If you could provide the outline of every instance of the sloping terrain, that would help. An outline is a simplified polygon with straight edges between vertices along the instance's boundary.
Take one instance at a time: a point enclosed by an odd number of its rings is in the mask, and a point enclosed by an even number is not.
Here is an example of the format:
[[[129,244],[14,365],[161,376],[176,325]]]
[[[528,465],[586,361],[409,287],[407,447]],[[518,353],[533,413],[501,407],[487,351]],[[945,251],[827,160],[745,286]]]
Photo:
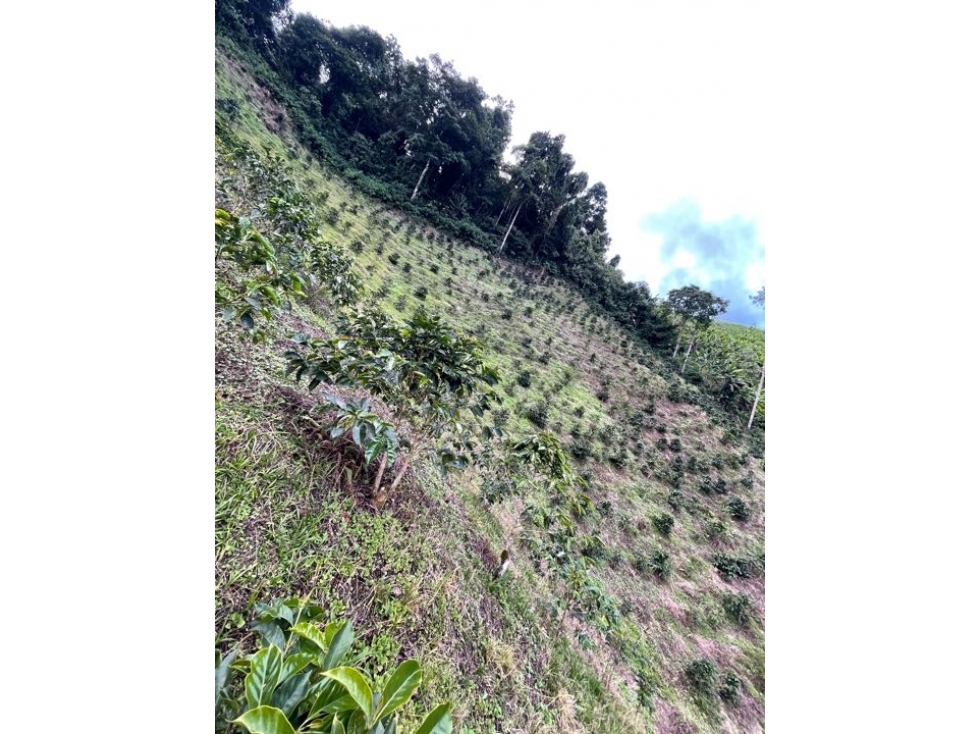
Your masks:
[[[678,377],[674,362],[646,351],[560,281],[444,235],[359,194],[335,172],[325,170],[294,140],[287,114],[236,63],[220,52],[216,58],[217,123],[216,156],[217,207],[246,217],[258,232],[273,235],[271,195],[246,181],[263,175],[277,186],[296,185],[289,203],[308,219],[316,238],[352,261],[348,286],[323,283],[267,321],[267,340],[252,342],[240,320],[215,319],[216,645],[223,651],[249,639],[252,603],[307,593],[333,617],[354,622],[361,665],[380,681],[405,657],[418,658],[425,672],[419,711],[451,699],[455,732],[631,732],[762,731],[764,727],[764,462],[697,387]],[[367,469],[354,441],[330,438],[327,393],[345,399],[367,396],[363,391],[298,382],[286,373],[294,333],[327,339],[337,334],[344,300],[405,320],[419,308],[442,317],[454,330],[479,340],[486,364],[500,373],[499,401],[481,421],[516,439],[553,433],[587,484],[585,507],[569,507],[545,480],[513,482],[493,454],[494,438],[479,443],[476,462],[464,471],[445,472],[425,455],[410,463],[404,483],[383,503],[373,493],[376,467]],[[240,276],[240,264],[215,258],[218,283]],[[378,415],[394,421],[394,406],[373,401]],[[499,574],[504,551],[511,564]]]

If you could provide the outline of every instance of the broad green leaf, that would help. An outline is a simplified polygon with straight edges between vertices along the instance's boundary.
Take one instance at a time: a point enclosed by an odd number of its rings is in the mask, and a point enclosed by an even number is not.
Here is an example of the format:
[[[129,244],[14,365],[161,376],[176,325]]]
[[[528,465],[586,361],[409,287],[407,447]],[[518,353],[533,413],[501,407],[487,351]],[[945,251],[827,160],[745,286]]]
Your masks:
[[[231,665],[237,656],[238,652],[237,647],[222,658],[215,671],[215,684],[216,702],[220,697],[221,692],[225,686],[229,670]]]
[[[355,710],[347,722],[347,734],[366,734],[367,730],[365,715],[362,710]]]
[[[274,646],[269,646],[258,651],[251,660],[251,670],[245,680],[245,690],[248,703],[251,709],[271,702],[273,692],[279,681],[282,661],[282,653],[280,649]]]
[[[295,730],[281,710],[270,706],[263,705],[248,711],[233,722],[246,727],[251,734],[296,734]]]
[[[451,718],[449,714],[451,707],[451,703],[445,703],[431,711],[422,724],[416,731],[415,734],[451,734]]]
[[[327,686],[318,693],[310,707],[309,718],[313,718],[322,714],[338,713],[342,711],[355,709],[357,705],[337,681],[326,679]],[[313,688],[318,684],[314,683]]]
[[[292,627],[292,631],[301,637],[314,643],[323,653],[327,652],[333,635],[325,633],[313,625],[307,622],[303,622]]]
[[[329,650],[320,662],[320,667],[326,670],[336,668],[343,659],[350,647],[354,639],[352,627],[349,621],[346,621],[335,633],[332,638]]]
[[[406,703],[410,698],[415,689],[421,684],[421,668],[418,662],[414,660],[407,660],[398,667],[384,688],[381,700],[380,708],[374,720],[380,720]]]
[[[372,718],[373,708],[372,691],[364,677],[357,669],[350,667],[337,667],[322,674],[341,683],[363,712],[365,720],[370,721]]]
[[[309,670],[283,680],[276,689],[272,698],[272,705],[282,710],[286,716],[291,716],[297,705],[306,697],[309,686],[309,678],[313,671]]]
[[[284,633],[277,623],[273,621],[256,622],[251,628],[258,632],[267,645],[274,645],[280,649],[284,649],[286,645],[286,641]]]
[[[289,602],[291,601],[295,604],[296,603],[295,598],[291,600],[281,601],[275,608],[275,612],[276,616],[287,621],[290,625],[295,621],[293,608]]]
[[[299,652],[286,657],[283,663],[279,678],[279,682],[281,683],[292,677],[317,660],[317,656],[314,654]]]
[[[339,685],[341,693],[340,697],[333,700],[322,710],[325,714],[333,713],[341,713],[347,711],[359,711],[357,702]]]

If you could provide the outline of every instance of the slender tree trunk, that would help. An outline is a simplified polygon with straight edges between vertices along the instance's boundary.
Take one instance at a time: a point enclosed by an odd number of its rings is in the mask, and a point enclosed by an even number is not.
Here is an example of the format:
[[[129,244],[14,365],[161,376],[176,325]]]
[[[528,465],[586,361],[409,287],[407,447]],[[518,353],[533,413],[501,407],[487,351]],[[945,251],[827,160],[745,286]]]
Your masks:
[[[678,353],[679,347],[680,349],[681,340],[678,336],[676,343],[674,351],[671,358],[675,359]]]
[[[390,490],[393,493],[397,488],[400,484],[405,474],[411,463],[408,457],[406,457],[406,460],[392,482]]]
[[[417,182],[411,197],[412,202],[415,199],[421,185],[426,174],[430,167],[431,159],[428,159],[424,168]]]
[[[760,378],[753,405],[747,426],[747,430],[750,431],[754,416],[758,405],[764,382],[765,374],[765,366],[763,365]]]
[[[696,334],[691,339],[690,343],[687,349],[681,369],[681,374],[685,371],[686,365],[695,343],[696,339]]]
[[[549,218],[543,237],[546,238],[555,225],[558,218],[563,210],[570,202],[562,203]]]
[[[511,191],[507,199],[503,208],[498,216],[494,226],[498,226],[504,214],[510,206],[511,201],[513,197],[513,192]]]
[[[522,203],[515,212],[503,239],[499,252],[502,253],[504,249],[505,244],[514,225],[517,217],[522,206]]]
[[[373,494],[376,496],[380,487],[383,475],[386,468],[387,458],[387,454],[382,452],[380,467],[376,476],[375,482],[373,490]]]

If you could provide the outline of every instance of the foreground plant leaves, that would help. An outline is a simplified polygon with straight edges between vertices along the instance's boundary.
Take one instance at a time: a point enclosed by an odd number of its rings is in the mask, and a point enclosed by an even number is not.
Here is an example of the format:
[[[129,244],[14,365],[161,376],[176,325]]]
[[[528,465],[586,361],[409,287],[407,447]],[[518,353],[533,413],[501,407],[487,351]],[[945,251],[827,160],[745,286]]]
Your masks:
[[[249,710],[233,722],[246,727],[251,734],[296,734],[295,730],[281,710],[265,705]]]

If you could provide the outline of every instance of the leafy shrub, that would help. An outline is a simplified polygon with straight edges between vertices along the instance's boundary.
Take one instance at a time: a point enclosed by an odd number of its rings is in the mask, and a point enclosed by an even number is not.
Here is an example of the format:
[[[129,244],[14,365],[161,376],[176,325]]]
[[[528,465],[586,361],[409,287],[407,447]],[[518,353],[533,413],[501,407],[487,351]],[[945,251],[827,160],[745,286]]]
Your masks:
[[[685,503],[685,498],[681,491],[676,490],[672,490],[667,497],[667,502],[672,509],[676,512],[680,511]]]
[[[391,264],[397,266],[400,261],[401,257],[399,253],[395,252],[388,255],[388,260]]]
[[[736,520],[741,521],[745,521],[749,519],[750,515],[750,509],[742,499],[737,497],[734,497],[728,501],[728,507],[732,517]]]
[[[423,445],[439,454],[443,468],[461,468],[469,463],[468,455],[474,448],[471,429],[463,424],[463,410],[482,416],[496,396],[486,389],[499,381],[497,372],[483,363],[478,343],[455,332],[440,319],[419,308],[406,323],[399,323],[374,308],[341,313],[340,335],[328,341],[300,336],[295,339],[298,345],[309,347],[306,355],[294,350],[287,352],[287,374],[295,373],[297,382],[306,376],[311,390],[324,382],[365,389],[383,398],[400,420],[414,423],[423,440],[409,447],[407,458],[387,491],[394,492]],[[382,464],[375,483],[376,494],[384,471],[383,453]]]
[[[349,403],[336,396],[327,395],[326,399],[336,412],[330,428],[330,439],[336,439],[342,436],[348,436],[363,453],[364,463],[367,467],[377,457],[384,454],[388,461],[393,461],[398,444],[394,426],[370,411],[370,399],[351,400]]]
[[[672,569],[672,565],[668,554],[660,550],[654,550],[649,555],[638,554],[633,562],[636,569],[640,574],[647,575],[651,574],[660,578],[667,578],[670,574]]]
[[[517,378],[517,382],[521,387],[528,388],[530,387],[532,377],[530,372],[526,370],[519,372]]]
[[[239,115],[240,107],[238,100],[233,98],[215,98],[215,106],[217,110],[233,120],[237,119]]]
[[[721,699],[729,703],[734,703],[740,698],[742,687],[742,682],[732,671],[727,671],[722,674],[720,684],[718,690]]]
[[[673,438],[669,443],[669,448],[671,451],[678,452],[682,450],[682,445],[679,438]]]
[[[675,520],[671,515],[663,513],[658,515],[653,518],[653,524],[662,535],[666,536],[670,536]]]
[[[705,537],[711,541],[717,540],[725,536],[727,531],[727,526],[719,518],[709,517],[704,520],[703,528]]]
[[[363,252],[364,248],[364,244],[363,241],[358,239],[351,244],[351,250],[355,253],[359,254]]]
[[[546,428],[548,423],[548,407],[545,403],[541,402],[532,406],[527,410],[526,415],[527,419],[536,426],[542,429]]]
[[[505,428],[509,421],[510,415],[509,411],[501,408],[492,412],[493,422],[494,428],[501,432]]]
[[[573,410],[573,414],[578,418],[582,418],[585,410],[583,406],[578,406]]]
[[[407,299],[405,295],[400,295],[396,300],[394,305],[399,312],[403,312],[407,306]]]
[[[709,477],[704,477],[699,484],[700,491],[706,495],[715,494],[722,495],[727,493],[729,489],[727,482],[722,478],[713,479]]]
[[[713,696],[717,682],[717,673],[715,665],[711,660],[704,658],[700,658],[689,663],[685,669],[685,675],[692,688],[699,693],[705,696]]]
[[[720,601],[721,605],[729,619],[733,622],[740,625],[746,625],[750,621],[753,610],[751,600],[749,596],[743,593],[726,593],[721,596]]]
[[[238,661],[238,649],[223,656],[216,650],[215,683],[215,731],[223,734],[246,729],[253,734],[294,734],[298,731],[393,732],[397,729],[397,712],[407,704],[422,681],[422,668],[416,660],[406,660],[398,666],[382,689],[372,687],[362,671],[352,667],[349,652],[354,636],[349,621],[322,625],[324,611],[320,606],[294,599],[258,606],[261,617],[254,627],[264,645],[254,653]],[[450,703],[432,709],[415,734],[451,730]]]
[[[608,548],[598,536],[592,535],[584,535],[581,540],[580,551],[584,556],[597,561],[606,559],[608,556]]]
[[[666,450],[668,446],[668,440],[664,437],[662,437],[657,440],[655,445],[658,450]]]
[[[713,565],[725,580],[730,580],[733,578],[752,578],[755,574],[754,564],[750,559],[739,558],[723,554],[716,554],[712,560]]]
[[[410,274],[412,269],[412,266],[410,262],[406,261],[405,260],[402,267],[402,271],[406,274]]]
[[[414,292],[415,297],[422,301],[426,300],[428,295],[428,291],[427,287],[423,286],[419,286]]]
[[[489,504],[498,503],[516,493],[517,487],[515,483],[508,478],[493,478],[485,478],[482,484],[480,493],[483,500]]]
[[[592,452],[591,442],[580,437],[575,437],[570,446],[570,453],[577,460],[582,461],[588,458]]]

